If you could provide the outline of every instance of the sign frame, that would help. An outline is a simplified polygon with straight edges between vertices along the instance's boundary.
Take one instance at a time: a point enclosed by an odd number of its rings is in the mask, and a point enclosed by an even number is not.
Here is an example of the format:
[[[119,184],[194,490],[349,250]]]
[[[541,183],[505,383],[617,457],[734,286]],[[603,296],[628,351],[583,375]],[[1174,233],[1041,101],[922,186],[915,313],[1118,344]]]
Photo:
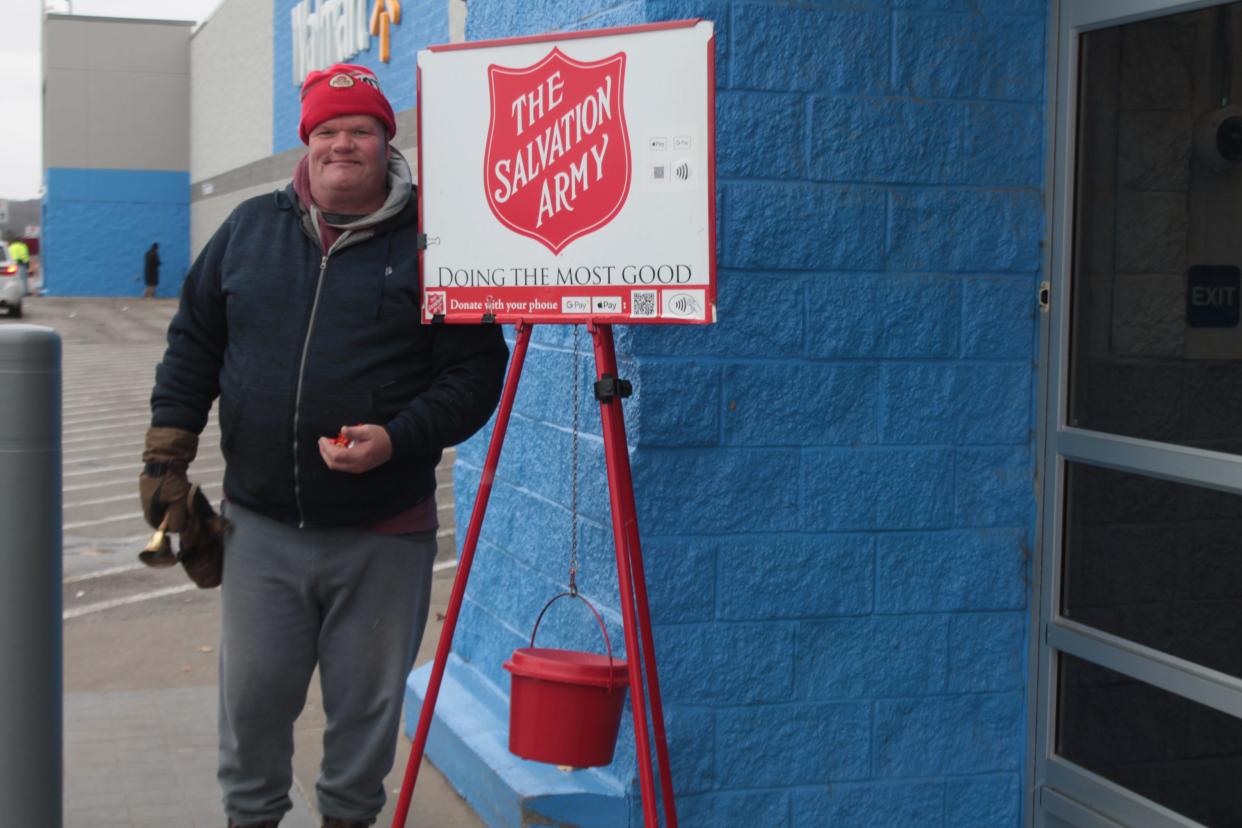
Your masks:
[[[419,268],[423,323],[656,324],[708,324],[716,322],[715,33],[712,21],[696,18],[640,25],[438,45],[419,53],[417,79],[418,115],[417,155]],[[488,188],[490,156],[496,119],[491,82],[500,72],[512,76],[541,67],[558,55],[570,64],[602,64],[616,55],[582,56],[602,38],[623,38],[623,68],[645,34],[643,49],[693,63],[701,53],[706,69],[682,83],[681,95],[690,94],[704,106],[683,146],[694,164],[673,162],[666,169],[689,166],[673,183],[679,220],[658,225],[658,236],[641,230],[659,223],[649,191],[659,192],[640,180],[626,181],[625,192],[612,214],[596,216],[595,225],[549,242],[502,220]],[[424,67],[433,78],[451,65],[441,53],[486,50],[466,57],[472,70],[488,59],[483,104],[490,120],[484,135],[453,159],[442,138],[429,148],[426,139],[428,118],[439,124],[446,109],[443,93],[427,106]],[[624,99],[629,87],[617,90],[614,115],[625,131],[627,175],[638,177],[640,130],[652,128],[630,119]],[[444,233],[444,216],[467,214],[480,234]],[[456,269],[453,256],[478,262],[480,249],[503,250],[483,268]],[[625,261],[608,246],[627,251],[655,249],[651,260]],[[702,47],[703,52],[667,49],[678,38]],[[469,174],[476,157],[483,175]],[[657,62],[647,54],[636,59],[647,59],[646,71]],[[656,42],[653,32],[674,34]],[[429,186],[428,167],[438,172]],[[699,99],[698,80],[706,82]],[[551,161],[542,171],[550,177]],[[571,253],[581,243],[577,260]],[[480,108],[469,110],[477,120]]]

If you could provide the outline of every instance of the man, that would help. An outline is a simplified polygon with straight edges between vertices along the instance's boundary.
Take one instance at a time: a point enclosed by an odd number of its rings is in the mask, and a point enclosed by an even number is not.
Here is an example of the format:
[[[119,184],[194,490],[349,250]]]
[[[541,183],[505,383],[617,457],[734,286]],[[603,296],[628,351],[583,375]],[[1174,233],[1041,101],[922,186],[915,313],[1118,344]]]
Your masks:
[[[156,242],[147,250],[144,256],[144,291],[143,298],[154,298],[159,279],[159,269],[161,263],[158,250],[158,243]]]
[[[408,163],[389,143],[396,130],[393,112],[369,69],[341,64],[310,74],[303,85],[300,136],[309,146],[288,188],[241,203],[210,241],[188,274],[156,381],[140,486],[147,520],[176,532],[185,523],[186,473],[213,400],[218,394],[225,472],[226,536],[220,656],[220,779],[229,826],[275,826],[290,806],[292,735],[315,666],[320,670],[326,721],[323,762],[316,790],[324,827],[370,826],[384,804],[383,778],[392,765],[404,687],[427,617],[435,538],[434,469],[443,448],[467,438],[487,421],[498,400],[508,350],[497,326],[420,325],[416,238],[417,218]]]
[[[29,295],[28,284],[30,257],[28,246],[19,238],[12,241],[9,245],[9,256],[17,263],[19,280],[21,285],[22,296]]]

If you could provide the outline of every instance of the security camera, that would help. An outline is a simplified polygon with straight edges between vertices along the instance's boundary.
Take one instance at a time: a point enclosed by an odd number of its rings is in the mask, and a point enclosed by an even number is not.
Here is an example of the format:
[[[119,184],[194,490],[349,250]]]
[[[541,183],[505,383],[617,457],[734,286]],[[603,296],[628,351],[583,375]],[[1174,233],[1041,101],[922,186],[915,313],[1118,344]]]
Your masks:
[[[1206,112],[1196,120],[1194,128],[1194,149],[1200,160],[1214,170],[1224,172],[1242,160],[1242,107],[1232,106],[1225,106]]]

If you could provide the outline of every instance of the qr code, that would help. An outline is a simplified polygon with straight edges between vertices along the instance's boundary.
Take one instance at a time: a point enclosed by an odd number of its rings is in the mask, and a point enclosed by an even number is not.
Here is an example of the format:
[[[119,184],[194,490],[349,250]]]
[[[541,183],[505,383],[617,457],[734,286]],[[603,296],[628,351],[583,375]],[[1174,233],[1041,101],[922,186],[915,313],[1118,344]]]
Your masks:
[[[665,178],[665,168],[662,164],[653,168],[653,178],[657,180],[661,180]]]
[[[631,295],[631,317],[651,318],[656,316],[656,291],[634,291]]]

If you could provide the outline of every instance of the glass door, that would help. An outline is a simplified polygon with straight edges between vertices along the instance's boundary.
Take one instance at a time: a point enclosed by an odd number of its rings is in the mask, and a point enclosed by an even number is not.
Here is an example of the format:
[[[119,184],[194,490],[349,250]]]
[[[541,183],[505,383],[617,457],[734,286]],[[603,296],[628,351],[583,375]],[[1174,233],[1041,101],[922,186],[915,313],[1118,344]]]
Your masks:
[[[1032,821],[1035,826],[1242,827],[1242,328],[1239,324],[1242,257],[1242,4],[1153,0],[1065,0],[1058,9],[1051,288],[1047,327],[1038,641],[1032,670],[1036,690]]]

